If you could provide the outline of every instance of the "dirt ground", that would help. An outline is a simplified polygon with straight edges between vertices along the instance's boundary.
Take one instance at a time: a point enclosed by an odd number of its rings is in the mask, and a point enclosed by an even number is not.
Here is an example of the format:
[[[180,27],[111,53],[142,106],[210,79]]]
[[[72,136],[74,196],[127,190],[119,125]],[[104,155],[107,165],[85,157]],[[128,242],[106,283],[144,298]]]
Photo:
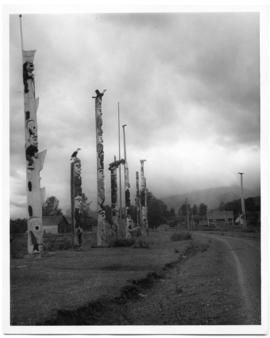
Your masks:
[[[59,302],[60,288],[54,291],[54,295],[58,300],[58,308],[49,307],[45,315],[32,318],[32,323],[47,325],[243,325],[260,324],[260,248],[259,241],[255,239],[240,238],[218,234],[207,234],[193,233],[191,241],[173,242],[169,240],[170,232],[152,233],[154,239],[152,248],[147,251],[126,248],[108,249],[96,249],[92,253],[92,260],[86,260],[79,264],[81,273],[76,267],[77,281],[81,277],[86,278],[83,285],[84,291],[82,301],[71,305],[73,300],[71,288],[76,292],[76,287],[67,277],[64,283],[63,297],[67,298],[68,293],[68,300]],[[18,310],[14,303],[13,321],[15,325],[24,323],[26,318],[18,317]],[[58,263],[53,267],[61,274],[65,268],[70,273],[70,260],[65,265]],[[22,294],[18,280],[12,285],[20,288],[17,297]],[[95,265],[92,270],[86,267],[90,261]],[[89,276],[93,273],[100,275],[96,280]],[[90,273],[82,273],[82,268]],[[103,252],[102,256],[97,256],[99,252]],[[104,283],[107,275],[108,284]],[[105,273],[102,278],[100,273]]]

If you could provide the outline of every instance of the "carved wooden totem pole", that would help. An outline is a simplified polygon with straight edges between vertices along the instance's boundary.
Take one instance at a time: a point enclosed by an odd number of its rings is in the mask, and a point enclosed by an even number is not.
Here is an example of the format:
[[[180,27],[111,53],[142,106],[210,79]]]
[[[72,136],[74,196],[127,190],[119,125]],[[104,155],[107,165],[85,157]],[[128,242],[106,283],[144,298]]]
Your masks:
[[[141,225],[141,221],[140,217],[141,213],[140,201],[140,197],[139,182],[139,173],[140,172],[136,171],[136,195],[135,199],[136,207],[136,218],[137,226],[139,226]]]
[[[120,228],[119,221],[119,216],[118,199],[118,195],[117,174],[117,170],[119,166],[120,165],[124,163],[124,160],[116,161],[116,157],[113,162],[109,165],[109,169],[111,173],[111,202],[112,222],[112,228],[116,238],[121,238]]]
[[[40,253],[42,249],[43,239],[42,216],[42,211],[43,195],[42,190],[40,187],[40,171],[42,170],[46,153],[46,150],[39,152],[38,147],[37,113],[39,99],[35,97],[34,63],[33,65],[35,50],[29,51],[25,51],[22,47],[23,67],[24,104],[25,124],[25,145],[26,167],[26,172],[27,182],[26,186],[27,194],[27,204],[28,218],[27,222],[28,226],[28,254],[36,253]]]
[[[94,96],[95,100],[95,107],[96,129],[96,140],[97,162],[97,212],[98,216],[97,233],[97,245],[103,247],[101,246],[106,246],[106,231],[105,210],[104,204],[105,202],[105,197],[104,174],[104,161],[103,138],[103,131],[102,127],[103,123],[102,116],[102,98],[105,92],[105,90],[102,92],[96,89],[96,96]]]
[[[81,176],[81,161],[77,156],[78,152],[81,148],[76,148],[78,149],[72,153],[71,158],[71,212],[73,231],[73,237],[74,239],[74,234],[81,225],[80,222],[81,207],[82,201],[82,197]]]
[[[147,197],[146,180],[144,174],[144,162],[147,160],[140,160],[141,164],[141,225],[143,233],[143,234],[148,233],[148,228],[147,209]]]

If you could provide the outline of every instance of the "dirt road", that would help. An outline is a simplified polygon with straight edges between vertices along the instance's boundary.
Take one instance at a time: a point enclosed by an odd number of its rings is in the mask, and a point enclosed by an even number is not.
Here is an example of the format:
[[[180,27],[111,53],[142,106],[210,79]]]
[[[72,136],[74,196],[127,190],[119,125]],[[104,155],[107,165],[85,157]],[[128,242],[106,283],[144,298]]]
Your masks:
[[[206,236],[215,240],[222,244],[225,250],[230,251],[237,273],[237,282],[240,287],[242,301],[244,305],[244,310],[246,314],[246,324],[260,324],[260,309],[261,303],[260,299],[261,295],[260,261],[260,242],[256,240],[244,238],[240,238],[223,235],[224,236],[216,235],[208,235],[201,233],[196,236]]]
[[[129,297],[110,301],[100,302],[95,306],[91,304],[83,309],[77,311],[61,313],[51,324],[90,325],[253,325],[260,324],[260,247],[258,242],[251,240],[204,233],[193,233],[192,247],[186,255],[182,255],[179,262],[168,269],[148,285],[144,283],[130,285]]]

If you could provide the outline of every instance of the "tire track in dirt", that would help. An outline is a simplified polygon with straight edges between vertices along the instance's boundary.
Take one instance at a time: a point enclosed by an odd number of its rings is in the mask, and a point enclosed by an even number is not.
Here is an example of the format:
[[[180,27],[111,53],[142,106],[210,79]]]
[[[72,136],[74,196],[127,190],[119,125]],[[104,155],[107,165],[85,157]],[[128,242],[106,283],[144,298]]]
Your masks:
[[[196,234],[208,238],[210,238],[223,243],[227,248],[231,255],[234,262],[237,275],[238,284],[239,284],[241,292],[241,296],[243,300],[244,310],[246,313],[246,324],[259,324],[260,320],[260,314],[258,317],[258,310],[251,298],[251,294],[252,292],[251,287],[248,282],[249,276],[246,270],[244,269],[239,257],[239,250],[244,250],[252,254],[252,250],[261,251],[260,250],[259,246],[249,240],[244,239],[235,237],[227,236],[230,238],[222,237],[215,235],[209,234],[205,234],[199,233],[201,234]],[[236,247],[236,243],[242,244],[242,247]],[[248,271],[250,275],[254,271]],[[230,241],[235,244],[233,245],[229,242]],[[246,246],[250,247],[248,250]]]

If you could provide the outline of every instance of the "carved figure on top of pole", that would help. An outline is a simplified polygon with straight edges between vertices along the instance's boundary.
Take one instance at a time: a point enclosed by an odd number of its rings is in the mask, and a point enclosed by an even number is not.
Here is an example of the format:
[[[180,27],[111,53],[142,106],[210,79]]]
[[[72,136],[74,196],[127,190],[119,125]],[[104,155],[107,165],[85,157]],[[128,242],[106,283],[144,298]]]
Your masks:
[[[147,199],[146,180],[144,174],[144,162],[147,160],[140,160],[141,166],[141,225],[143,234],[148,233],[148,228],[147,209],[147,203],[146,199]]]
[[[97,246],[106,246],[106,230],[105,209],[104,205],[105,201],[105,197],[104,174],[104,159],[103,136],[103,131],[102,127],[103,123],[102,116],[102,98],[106,90],[103,90],[103,93],[96,89],[96,96],[92,96],[95,100],[95,107],[96,129],[96,140],[97,162],[97,211],[98,215],[97,236]]]
[[[23,77],[24,97],[25,143],[26,170],[27,184],[27,202],[28,218],[27,222],[28,234],[28,254],[41,253],[42,249],[43,241],[42,214],[43,191],[40,187],[40,172],[43,168],[44,161],[46,154],[46,149],[39,153],[38,146],[37,111],[39,102],[39,100],[35,95],[34,58],[36,50],[26,51],[23,49],[22,26],[22,17],[20,14],[20,25],[22,49],[23,68],[22,71]]]

